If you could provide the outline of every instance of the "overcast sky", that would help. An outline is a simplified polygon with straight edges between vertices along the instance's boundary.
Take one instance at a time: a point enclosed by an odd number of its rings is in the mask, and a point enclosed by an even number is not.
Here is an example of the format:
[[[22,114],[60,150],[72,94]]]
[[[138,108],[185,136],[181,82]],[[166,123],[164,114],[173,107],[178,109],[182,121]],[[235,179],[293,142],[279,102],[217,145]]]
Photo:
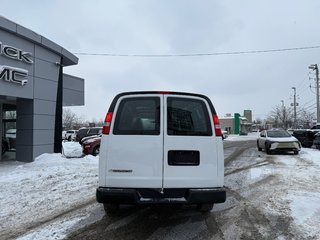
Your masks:
[[[230,52],[292,48],[299,47],[320,46],[319,15],[320,1],[316,0],[303,1],[287,0],[283,1],[275,0],[256,1],[206,0],[130,0],[112,1],[54,0],[50,1],[36,0],[29,1],[17,0],[1,0],[0,9],[1,15],[48,38],[73,53],[100,53],[133,55],[138,54],[188,54]],[[104,118],[113,97],[119,92],[139,90],[167,90],[193,92],[209,95],[220,117],[226,114],[238,112],[242,114],[245,109],[252,110],[254,118],[265,118],[276,105],[280,106],[282,99],[287,107],[293,102],[293,87],[297,88],[299,106],[315,112],[315,90],[309,88],[310,83],[314,86],[314,73],[307,68],[311,64],[320,63],[320,48],[306,50],[248,54],[234,54],[196,57],[131,57],[89,56],[78,55],[80,64],[65,68],[63,72],[85,78],[85,106],[69,108],[87,120]]]

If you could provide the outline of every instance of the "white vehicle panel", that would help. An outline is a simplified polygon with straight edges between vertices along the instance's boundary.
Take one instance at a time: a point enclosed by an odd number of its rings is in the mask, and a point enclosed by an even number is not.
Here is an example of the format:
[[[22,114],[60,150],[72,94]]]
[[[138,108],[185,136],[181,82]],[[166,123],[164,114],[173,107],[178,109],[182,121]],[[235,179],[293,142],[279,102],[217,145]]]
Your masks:
[[[164,188],[175,188],[184,187],[188,188],[213,187],[222,186],[218,179],[217,173],[218,171],[218,152],[216,146],[216,142],[213,138],[207,137],[191,137],[193,138],[178,137],[169,137],[166,139],[164,151]],[[200,153],[200,164],[197,166],[172,166],[168,165],[168,154],[167,154],[169,150],[185,150],[183,149],[199,151]]]
[[[124,136],[126,137],[113,135],[112,140],[108,145],[108,151],[106,157],[107,161],[106,172],[107,177],[106,184],[107,186],[128,188],[161,188],[162,184],[162,147],[161,149],[162,140],[161,136]]]
[[[100,152],[100,158],[105,160],[100,162],[100,168],[105,170],[100,170],[99,176],[104,173],[105,177],[101,177],[99,182],[100,186],[126,188],[162,188],[163,149],[162,147],[163,143],[162,124],[160,120],[160,135],[114,135],[113,132],[114,124],[118,108],[122,100],[128,98],[132,98],[133,96],[128,95],[119,99],[115,109],[111,125],[110,135],[102,135],[102,142]],[[160,99],[160,107],[162,102],[162,97],[158,95],[145,95],[134,95],[134,98],[145,97],[156,97]],[[162,109],[160,109],[160,115],[162,115]]]
[[[224,181],[224,158],[222,137],[216,137],[211,110],[209,105],[205,99],[196,96],[147,94],[137,95],[126,95],[120,98],[115,106],[109,135],[102,135],[101,142],[99,168],[99,186],[117,188],[202,188],[223,187]],[[120,103],[123,99],[135,97],[156,97],[160,98],[160,135],[117,135],[113,134],[116,116]],[[203,101],[209,114],[209,119],[211,126],[212,136],[179,136],[167,135],[167,97],[182,98],[190,98]],[[168,164],[168,151],[173,150],[200,151],[200,164],[196,166],[173,166]]]
[[[223,186],[223,154],[222,137],[215,137],[212,116],[209,106],[202,98],[192,97],[188,96],[187,98],[197,99],[205,102],[208,112],[213,134],[212,136],[176,136],[168,135],[166,130],[164,133],[164,173],[163,188],[198,188],[221,187]],[[168,150],[192,150],[200,152],[200,164],[197,166],[172,166],[168,164]],[[180,98],[178,97],[186,98],[186,96],[165,95],[164,103],[167,110],[167,97],[171,97]],[[167,121],[165,120],[163,129],[167,129]],[[167,118],[167,111],[165,111],[164,119],[168,119]],[[218,159],[222,160],[222,163],[218,164]]]

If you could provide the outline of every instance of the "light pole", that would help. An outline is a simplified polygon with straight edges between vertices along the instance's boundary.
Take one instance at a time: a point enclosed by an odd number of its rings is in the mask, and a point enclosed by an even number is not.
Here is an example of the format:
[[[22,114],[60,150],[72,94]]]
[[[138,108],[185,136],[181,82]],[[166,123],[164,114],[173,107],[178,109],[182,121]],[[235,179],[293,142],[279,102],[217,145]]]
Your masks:
[[[309,67],[309,69],[317,71],[316,72],[316,96],[317,112],[317,124],[320,123],[320,113],[319,96],[319,72],[318,65],[316,64],[311,64]]]
[[[294,104],[293,102],[294,110],[294,128],[296,128],[296,105],[297,107],[296,98],[296,87],[292,87],[292,88],[294,91]]]
[[[284,100],[281,100],[282,104],[282,110],[281,108],[282,114],[282,127],[285,128],[285,111]]]

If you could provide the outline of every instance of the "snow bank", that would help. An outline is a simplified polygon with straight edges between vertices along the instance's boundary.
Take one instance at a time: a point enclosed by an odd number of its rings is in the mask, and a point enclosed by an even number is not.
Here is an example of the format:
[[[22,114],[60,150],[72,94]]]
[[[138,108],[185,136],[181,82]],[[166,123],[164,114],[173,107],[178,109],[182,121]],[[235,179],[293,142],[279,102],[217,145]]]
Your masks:
[[[228,135],[228,137],[223,141],[244,141],[253,140],[257,140],[258,137],[260,133],[258,132],[251,132],[253,133],[248,133],[248,135],[232,135],[234,134]]]
[[[72,158],[77,157],[79,157],[78,158],[83,156],[82,149],[81,145],[77,142],[63,142],[62,144],[63,150],[62,152],[64,156]]]
[[[0,204],[1,208],[0,215],[0,239],[6,239],[24,232],[27,228],[36,226],[41,222],[45,222],[69,210],[87,202],[94,201],[95,197],[95,190],[98,184],[98,157],[94,157],[90,155],[79,158],[66,158],[60,154],[43,154],[36,158],[34,162],[29,163],[13,162],[0,162]],[[64,143],[68,154],[75,153],[79,153],[79,149],[75,142]]]

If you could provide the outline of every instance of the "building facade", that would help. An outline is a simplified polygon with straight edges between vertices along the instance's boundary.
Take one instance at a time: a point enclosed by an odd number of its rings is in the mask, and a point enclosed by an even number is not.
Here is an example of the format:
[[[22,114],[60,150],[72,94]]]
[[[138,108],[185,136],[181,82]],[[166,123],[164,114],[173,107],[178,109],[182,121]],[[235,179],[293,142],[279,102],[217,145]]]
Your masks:
[[[78,58],[59,45],[40,35],[28,29],[5,18],[0,16],[0,117],[1,135],[4,141],[10,144],[8,151],[15,151],[15,157],[17,161],[31,162],[38,156],[43,153],[61,152],[62,119],[62,106],[75,106],[84,105],[84,79],[64,74],[63,71],[64,67],[78,64]],[[7,140],[13,138],[9,133],[15,131],[15,139],[11,142]],[[0,159],[4,156],[1,154]]]
[[[247,133],[252,131],[251,126],[252,128],[252,114],[251,110],[245,110],[244,112],[244,116],[240,116],[240,114],[238,113],[234,113],[234,115],[230,114],[226,114],[226,116],[222,117],[219,118],[220,121],[221,129],[226,131],[230,134],[236,134]]]

